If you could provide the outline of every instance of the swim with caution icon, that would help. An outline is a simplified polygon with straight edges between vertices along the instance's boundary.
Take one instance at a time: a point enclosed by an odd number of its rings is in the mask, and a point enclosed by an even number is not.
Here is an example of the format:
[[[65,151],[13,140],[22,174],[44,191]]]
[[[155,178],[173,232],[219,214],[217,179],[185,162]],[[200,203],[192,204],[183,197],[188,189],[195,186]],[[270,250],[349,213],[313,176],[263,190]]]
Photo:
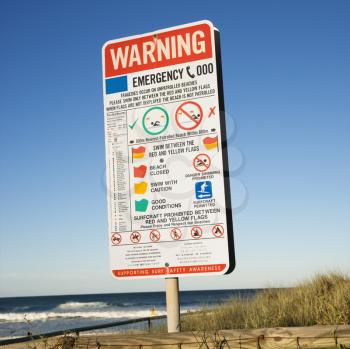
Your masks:
[[[134,190],[135,194],[144,194],[147,190],[148,185],[147,182],[143,181],[139,183],[135,183],[134,186]]]

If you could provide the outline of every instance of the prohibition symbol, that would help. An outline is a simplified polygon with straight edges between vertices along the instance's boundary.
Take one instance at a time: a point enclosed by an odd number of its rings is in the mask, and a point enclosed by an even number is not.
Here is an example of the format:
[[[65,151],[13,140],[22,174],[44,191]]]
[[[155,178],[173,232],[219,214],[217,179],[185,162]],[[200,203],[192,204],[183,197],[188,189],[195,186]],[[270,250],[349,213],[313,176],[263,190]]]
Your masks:
[[[130,238],[130,239],[132,243],[139,243],[141,239],[141,237],[140,233],[136,231],[136,232],[131,233]]]
[[[149,233],[151,234],[149,235],[151,240],[154,242],[158,242],[160,239],[160,232],[157,230],[153,230]]]
[[[212,232],[214,236],[218,237],[222,237],[224,233],[224,229],[222,225],[217,225],[219,224],[215,225],[212,229]]]
[[[204,172],[208,170],[211,164],[211,162],[210,158],[207,154],[201,153],[196,156],[193,161],[193,165],[196,170],[200,172]]]
[[[200,239],[202,235],[202,229],[199,227],[193,227],[191,230],[191,236],[195,239]]]
[[[169,121],[169,117],[167,112],[164,108],[158,107],[151,107],[153,108],[148,109],[143,116],[142,123],[143,128],[148,134],[153,135],[157,135],[163,132],[168,127]]]
[[[112,232],[111,241],[113,245],[117,245],[121,243],[122,239],[121,235],[118,233],[113,233]]]
[[[181,231],[179,231],[181,230],[177,228],[173,228],[170,232],[171,238],[174,240],[180,240],[182,235]]]
[[[192,130],[198,127],[201,122],[203,118],[203,111],[201,107],[198,103],[191,101],[189,102],[185,102],[180,105],[177,109],[175,114],[175,118],[177,126],[182,129],[185,130]]]

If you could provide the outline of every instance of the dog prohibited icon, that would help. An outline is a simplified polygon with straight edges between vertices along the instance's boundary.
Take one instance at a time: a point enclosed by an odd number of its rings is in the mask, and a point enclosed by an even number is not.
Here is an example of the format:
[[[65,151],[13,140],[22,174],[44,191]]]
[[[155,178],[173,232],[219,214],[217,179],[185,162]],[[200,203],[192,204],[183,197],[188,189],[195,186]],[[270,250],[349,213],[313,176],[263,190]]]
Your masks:
[[[157,135],[165,131],[168,126],[169,122],[169,117],[167,111],[163,108],[156,106],[158,107],[153,107],[147,110],[144,115],[142,121],[142,125],[144,129],[148,134],[153,135]]]
[[[150,232],[150,236],[149,234],[150,239],[154,242],[158,242],[160,239],[160,232],[157,230],[153,230]]]
[[[202,236],[202,229],[200,227],[196,226],[191,229],[191,236],[195,239],[200,239]]]
[[[179,231],[181,230],[177,228],[173,228],[170,232],[171,238],[174,240],[180,240],[182,235],[181,231]]]
[[[218,225],[213,226],[212,231],[213,235],[217,237],[222,237],[224,234],[224,229],[222,225],[216,224]]]
[[[195,102],[191,101],[189,102],[185,102],[180,105],[177,109],[175,115],[176,124],[180,128],[184,130],[193,130],[199,126],[203,118],[203,111],[200,105]]]
[[[130,236],[130,239],[132,243],[139,243],[141,239],[141,235],[140,233],[136,231],[137,232],[132,232]]]
[[[111,240],[112,244],[115,245],[119,245],[121,243],[122,239],[121,235],[118,233],[112,233]]]
[[[200,172],[204,172],[208,170],[210,166],[211,162],[210,157],[206,154],[205,154],[201,153],[203,154],[199,154],[194,158],[193,163],[193,165],[196,170]]]

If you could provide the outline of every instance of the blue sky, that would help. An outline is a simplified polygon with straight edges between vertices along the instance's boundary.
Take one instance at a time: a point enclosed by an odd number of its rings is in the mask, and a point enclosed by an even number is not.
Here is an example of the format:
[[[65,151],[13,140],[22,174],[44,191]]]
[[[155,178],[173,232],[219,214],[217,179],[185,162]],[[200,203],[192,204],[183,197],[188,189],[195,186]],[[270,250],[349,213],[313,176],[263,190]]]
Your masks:
[[[350,273],[349,247],[350,243],[350,136],[350,50],[348,41],[350,32],[350,1],[176,1],[176,7],[164,1],[135,2],[99,1],[4,1],[0,3],[0,78],[0,150],[0,296],[34,295],[101,292],[128,292],[164,290],[164,280],[116,281],[109,274],[106,194],[101,61],[101,48],[104,41],[204,19],[210,19],[221,31],[225,96],[229,133],[232,137],[229,148],[230,164],[234,171],[231,178],[233,203],[236,208],[234,219],[237,268],[230,276],[180,279],[180,289],[244,288],[289,285],[319,272],[337,270]]]

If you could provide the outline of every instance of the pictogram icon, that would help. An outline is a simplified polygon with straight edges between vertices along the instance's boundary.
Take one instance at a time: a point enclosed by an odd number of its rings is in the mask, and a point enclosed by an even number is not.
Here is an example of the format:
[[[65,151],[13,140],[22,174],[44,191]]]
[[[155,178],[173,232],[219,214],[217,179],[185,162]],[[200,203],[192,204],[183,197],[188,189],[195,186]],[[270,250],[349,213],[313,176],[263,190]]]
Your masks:
[[[202,140],[204,145],[207,150],[215,149],[215,147],[218,151],[218,136],[212,137],[207,136]]]
[[[217,237],[222,237],[224,234],[224,229],[222,225],[218,224],[213,226],[212,231],[213,235]]]
[[[175,113],[175,120],[178,127],[184,130],[192,130],[198,127],[203,119],[203,111],[201,107],[198,103],[191,101],[187,102],[183,102],[177,109]]]
[[[172,230],[171,228],[170,234],[172,239],[175,240],[180,240],[182,235],[181,230],[177,228],[173,228]]]
[[[136,159],[140,159],[144,157],[146,149],[144,146],[140,146],[136,148],[132,148],[132,160]]]
[[[139,183],[134,183],[134,190],[135,194],[143,194],[147,191],[148,185],[148,183],[144,181],[143,181]]]
[[[160,239],[160,232],[157,230],[153,230],[150,232],[150,236],[149,234],[150,239],[154,242],[158,242]]]
[[[147,166],[143,165],[141,165],[137,167],[134,167],[134,177],[137,178],[144,178],[146,174],[147,168]]]
[[[135,231],[136,232],[132,232],[130,236],[130,239],[132,243],[139,243],[141,239],[141,234],[139,232]]]
[[[138,212],[146,212],[148,207],[149,201],[146,199],[143,199],[139,200],[135,200],[135,211]]]
[[[204,172],[208,170],[210,166],[211,162],[210,158],[207,154],[201,153],[196,156],[193,161],[193,165],[196,170],[200,172]]]
[[[169,122],[169,117],[167,112],[164,108],[160,107],[156,106],[158,107],[153,107],[147,110],[144,115],[142,121],[142,125],[146,133],[150,134],[151,135],[157,135],[165,131],[168,126]]]
[[[204,199],[208,199],[212,198],[212,182],[210,181],[201,181],[195,183],[195,193],[196,199],[200,199],[198,200]]]
[[[195,239],[200,239],[202,236],[202,229],[200,227],[196,226],[191,229],[191,236]]]
[[[111,237],[111,241],[113,245],[119,245],[121,243],[122,239],[121,235],[118,233],[112,233]]]

